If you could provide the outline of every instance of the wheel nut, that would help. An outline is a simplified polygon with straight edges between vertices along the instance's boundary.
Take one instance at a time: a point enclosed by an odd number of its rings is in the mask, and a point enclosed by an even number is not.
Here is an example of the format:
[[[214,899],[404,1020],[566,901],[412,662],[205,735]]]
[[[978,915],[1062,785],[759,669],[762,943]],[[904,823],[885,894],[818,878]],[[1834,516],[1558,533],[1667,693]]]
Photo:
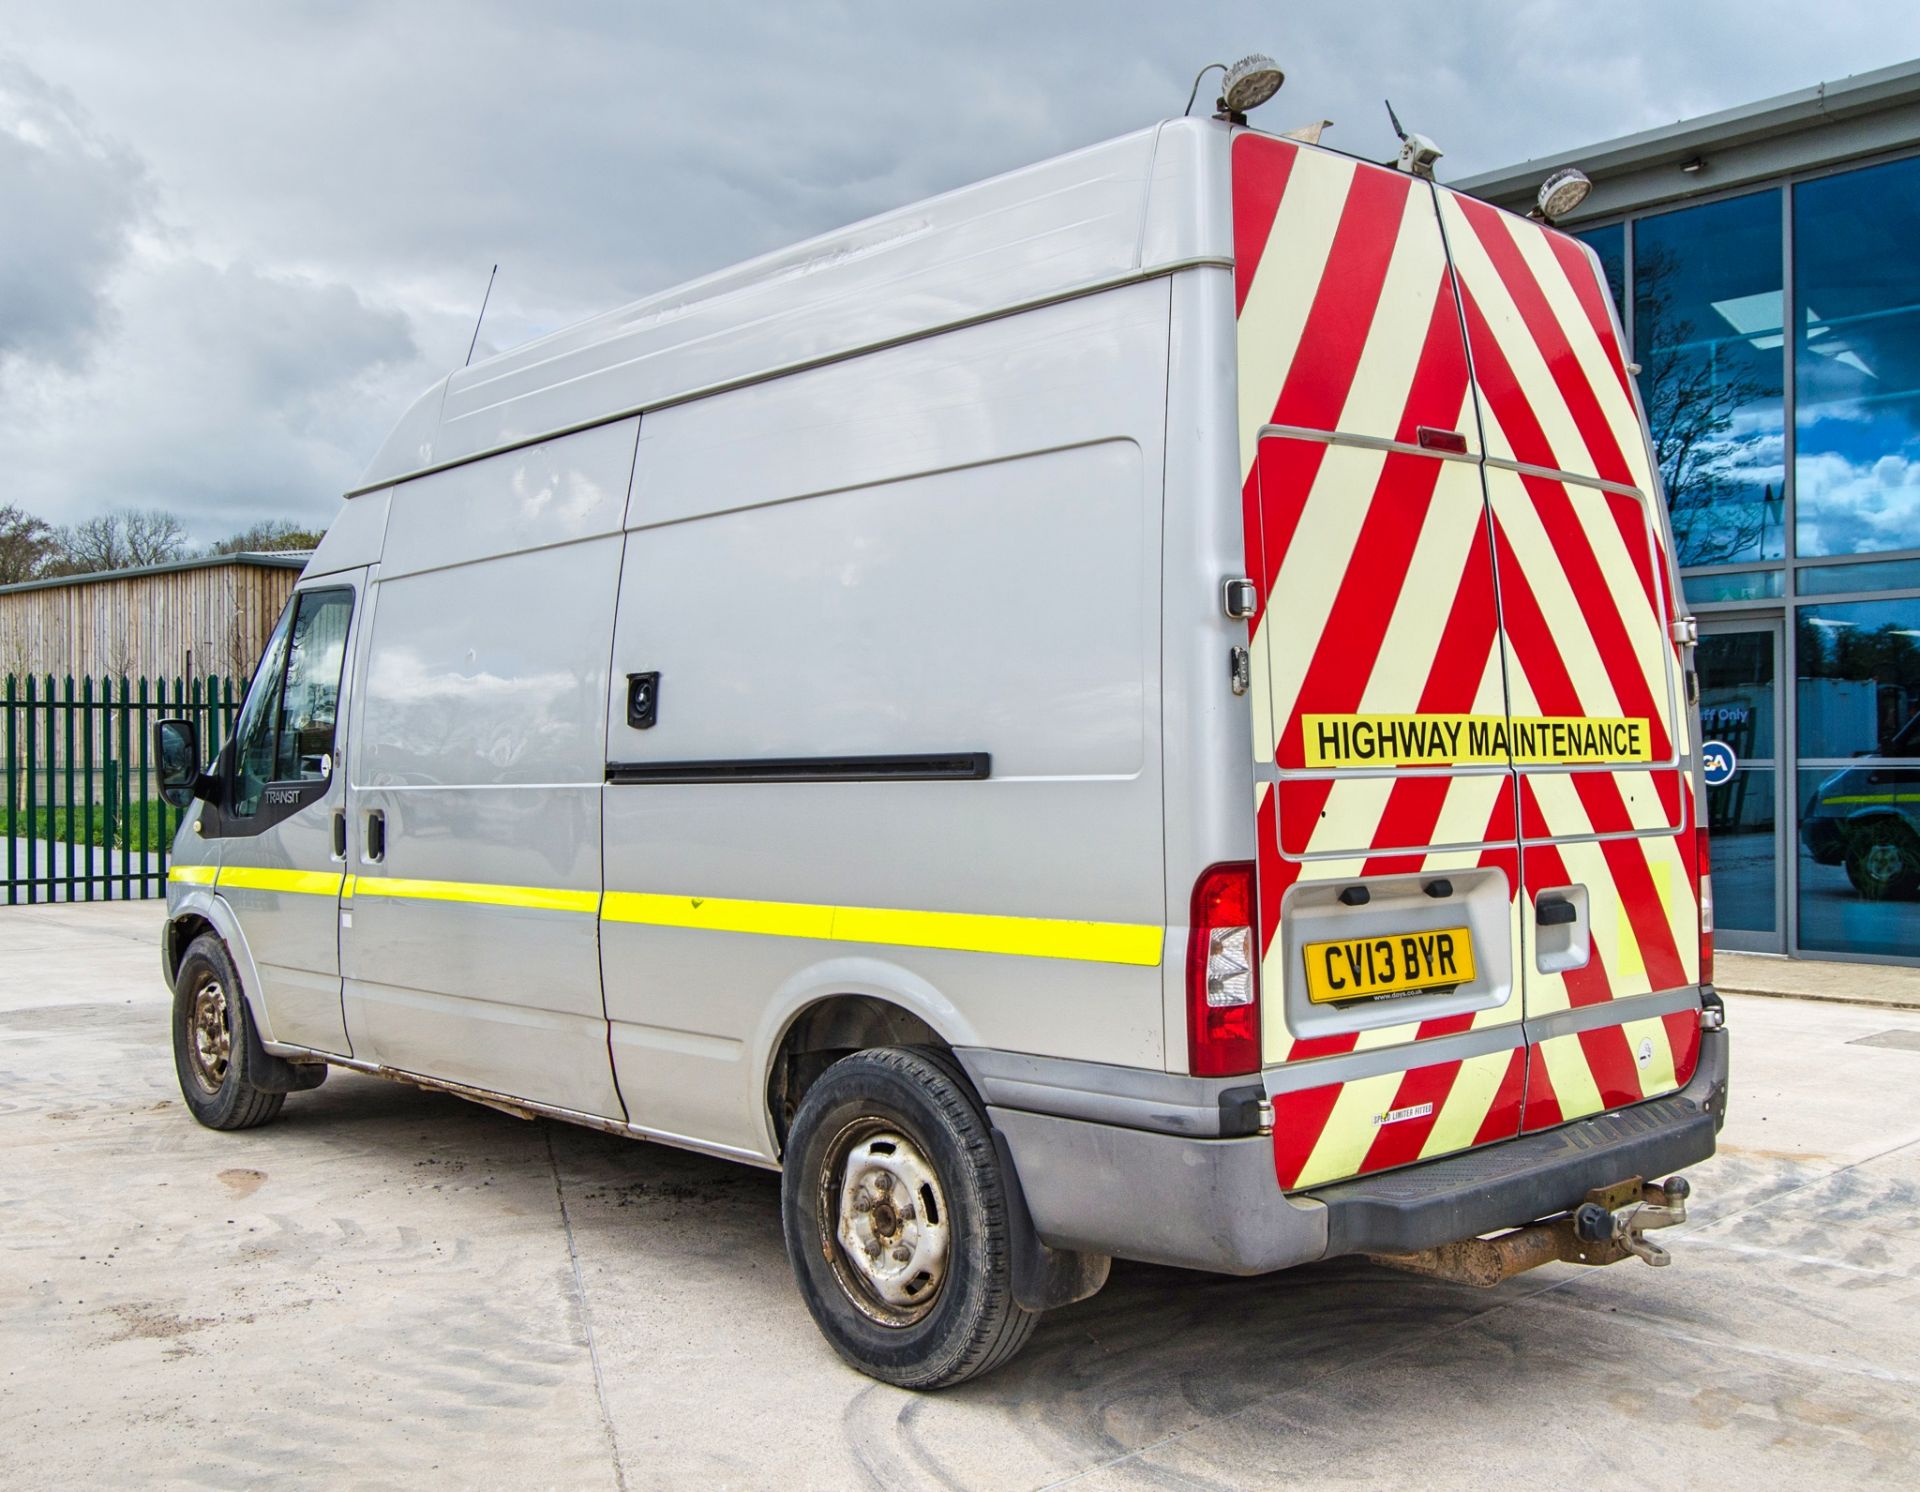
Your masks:
[[[876,1238],[868,1240],[866,1247],[866,1251],[869,1257],[877,1260],[882,1252],[882,1243]]]
[[[856,1194],[853,1202],[854,1210],[863,1213],[871,1211],[874,1205],[873,1198],[864,1192]]]
[[[903,1222],[912,1221],[916,1215],[915,1210],[912,1203],[908,1202],[900,1205],[897,1212],[898,1218]]]
[[[912,1251],[904,1245],[896,1245],[892,1251],[892,1256],[895,1261],[902,1263],[908,1262],[912,1256]]]
[[[874,1184],[877,1190],[883,1195],[891,1191],[893,1180],[891,1175],[885,1172],[881,1172],[876,1176]]]

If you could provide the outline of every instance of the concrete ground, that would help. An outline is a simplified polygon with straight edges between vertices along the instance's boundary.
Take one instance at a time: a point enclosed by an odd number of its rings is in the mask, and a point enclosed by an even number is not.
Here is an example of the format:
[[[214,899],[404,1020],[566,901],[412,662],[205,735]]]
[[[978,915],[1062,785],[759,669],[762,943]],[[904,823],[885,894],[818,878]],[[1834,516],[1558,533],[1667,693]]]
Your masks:
[[[774,1176],[341,1073],[264,1130],[225,1137],[194,1126],[175,1089],[155,949],[157,904],[0,909],[0,1485],[65,1485],[889,1488],[1553,1487],[1574,1485],[1911,1486],[1920,1447],[1920,1011],[1732,996],[1735,1091],[1721,1155],[1694,1170],[1696,1222],[1666,1235],[1672,1268],[1551,1266],[1484,1293],[1345,1261],[1244,1282],[1119,1263],[1105,1293],[1047,1318],[1024,1355],[995,1377],[941,1395],[911,1396],[844,1368],[813,1330],[782,1256]]]
[[[1787,958],[1775,955],[1719,953],[1715,957],[1715,985],[1724,993],[1745,993],[1801,999],[1877,1005],[1893,1008],[1920,1010],[1920,969],[1902,966]]]

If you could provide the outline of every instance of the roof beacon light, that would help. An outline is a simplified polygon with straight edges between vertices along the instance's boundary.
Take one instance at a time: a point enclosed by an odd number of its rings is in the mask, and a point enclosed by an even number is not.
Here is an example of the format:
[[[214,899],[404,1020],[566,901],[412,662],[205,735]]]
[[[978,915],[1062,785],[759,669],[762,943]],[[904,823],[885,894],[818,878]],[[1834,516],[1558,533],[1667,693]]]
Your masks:
[[[1208,72],[1218,70],[1224,74],[1220,97],[1216,104],[1216,117],[1234,124],[1245,124],[1245,113],[1270,99],[1284,84],[1284,73],[1270,57],[1257,53],[1246,56],[1230,66],[1218,63],[1206,65],[1196,77],[1184,113],[1190,114],[1202,80]]]
[[[1540,186],[1537,199],[1540,215],[1551,223],[1577,209],[1592,191],[1592,183],[1585,173],[1571,166],[1558,169],[1548,175]]]

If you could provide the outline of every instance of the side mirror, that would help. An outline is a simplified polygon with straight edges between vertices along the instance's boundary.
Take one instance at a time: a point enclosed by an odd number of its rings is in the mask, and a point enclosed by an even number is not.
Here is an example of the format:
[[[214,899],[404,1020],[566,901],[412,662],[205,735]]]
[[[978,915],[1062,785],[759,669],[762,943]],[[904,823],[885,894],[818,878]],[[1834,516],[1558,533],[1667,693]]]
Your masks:
[[[200,749],[196,724],[187,719],[163,719],[154,725],[154,744],[160,795],[170,806],[185,809],[198,797],[201,779]]]

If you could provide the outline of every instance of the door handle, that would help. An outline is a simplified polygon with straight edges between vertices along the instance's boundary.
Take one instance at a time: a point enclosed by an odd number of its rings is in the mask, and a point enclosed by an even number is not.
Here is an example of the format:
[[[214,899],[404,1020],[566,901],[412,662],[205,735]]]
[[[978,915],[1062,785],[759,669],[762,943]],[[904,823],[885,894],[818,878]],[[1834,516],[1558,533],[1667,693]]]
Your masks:
[[[335,809],[332,815],[332,858],[344,861],[347,853],[347,831],[346,812],[344,808]]]
[[[381,863],[384,859],[386,844],[386,833],[384,811],[377,809],[368,811],[366,825],[365,858],[372,863]]]
[[[1536,904],[1536,922],[1542,926],[1561,926],[1573,924],[1578,919],[1578,911],[1574,904],[1569,900],[1543,898]]]

